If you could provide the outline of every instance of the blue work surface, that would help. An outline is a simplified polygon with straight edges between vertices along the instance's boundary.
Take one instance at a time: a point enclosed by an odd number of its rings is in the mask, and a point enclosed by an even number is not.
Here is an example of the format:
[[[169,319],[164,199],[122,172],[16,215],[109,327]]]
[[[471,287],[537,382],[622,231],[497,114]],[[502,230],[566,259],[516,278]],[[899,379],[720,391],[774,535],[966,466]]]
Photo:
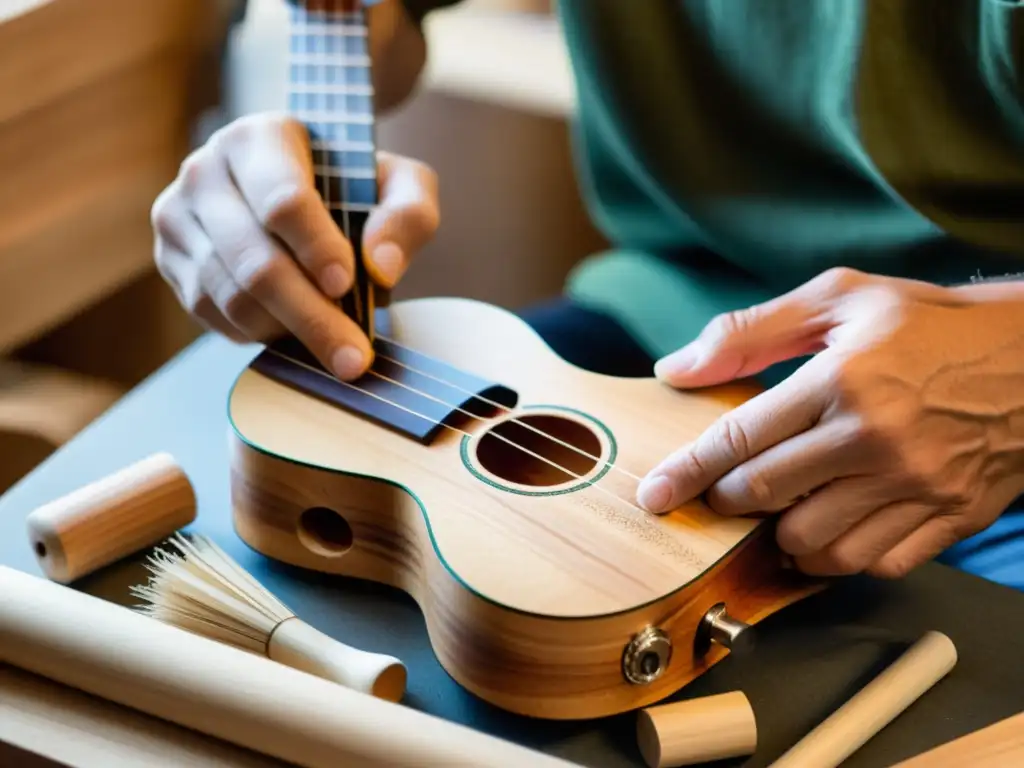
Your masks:
[[[405,704],[594,768],[623,768],[643,765],[636,746],[634,714],[583,723],[544,723],[508,715],[476,699],[453,682],[435,661],[417,605],[402,593],[362,582],[324,578],[273,563],[248,549],[236,536],[230,522],[226,400],[233,379],[257,351],[205,336],[134,392],[0,499],[0,563],[40,575],[25,533],[24,519],[34,507],[157,451],[170,451],[186,470],[198,493],[199,515],[193,529],[212,537],[308,622],[344,642],[400,657],[410,670]],[[781,613],[756,628],[756,647],[750,655],[728,658],[677,697],[687,698],[740,689],[749,696],[758,721],[759,745],[756,755],[720,765],[766,766],[838,707],[926,629],[946,632],[958,646],[961,659],[952,673],[844,764],[850,768],[887,766],[1024,709],[1024,664],[1020,662],[1024,624],[1024,595],[933,563],[896,584],[854,578]],[[146,580],[139,556],[114,565],[74,586],[113,601],[129,602],[127,586]]]

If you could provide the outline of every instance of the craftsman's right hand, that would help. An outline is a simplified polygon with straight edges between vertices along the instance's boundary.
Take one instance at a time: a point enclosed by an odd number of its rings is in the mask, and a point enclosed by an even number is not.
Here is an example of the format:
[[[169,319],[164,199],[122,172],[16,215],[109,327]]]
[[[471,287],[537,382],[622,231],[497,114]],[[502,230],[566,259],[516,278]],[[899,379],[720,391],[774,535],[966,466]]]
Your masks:
[[[238,342],[266,342],[287,334],[293,335],[339,378],[350,380],[364,373],[372,358],[369,342],[357,325],[342,312],[336,301],[352,287],[354,270],[353,248],[331,217],[315,185],[308,134],[303,126],[285,115],[263,114],[243,117],[220,130],[184,161],[177,177],[159,196],[152,207],[156,265],[186,310],[204,326]],[[436,174],[421,162],[379,151],[378,156],[379,204],[367,221],[363,241],[364,260],[372,280],[388,289],[399,281],[419,249],[432,238],[440,221]]]

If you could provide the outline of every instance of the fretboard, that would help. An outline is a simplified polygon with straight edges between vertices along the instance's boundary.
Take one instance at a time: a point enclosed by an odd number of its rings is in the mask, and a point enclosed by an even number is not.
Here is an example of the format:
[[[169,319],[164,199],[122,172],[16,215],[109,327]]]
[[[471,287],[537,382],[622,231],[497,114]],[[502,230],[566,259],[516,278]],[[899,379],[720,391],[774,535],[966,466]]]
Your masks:
[[[335,221],[352,244],[356,255],[356,286],[342,300],[342,308],[369,334],[374,310],[372,289],[363,265],[361,244],[366,219],[378,200],[374,107],[367,18],[358,0],[308,0],[290,3],[290,24],[288,109],[290,114],[305,125],[310,135],[314,171],[318,188]]]

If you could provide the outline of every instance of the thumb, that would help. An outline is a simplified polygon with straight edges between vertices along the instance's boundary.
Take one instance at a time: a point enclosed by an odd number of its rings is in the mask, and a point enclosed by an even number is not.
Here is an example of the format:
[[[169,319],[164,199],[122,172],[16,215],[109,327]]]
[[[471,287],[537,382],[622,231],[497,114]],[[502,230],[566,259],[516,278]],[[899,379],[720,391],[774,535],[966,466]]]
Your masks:
[[[654,375],[671,386],[692,388],[710,386],[754,375],[779,362],[821,351],[826,345],[827,334],[838,323],[835,310],[843,296],[860,284],[860,274],[845,270],[840,277],[826,273],[783,295],[765,303],[719,315],[708,324],[694,341],[661,359],[655,364]]]
[[[384,288],[391,288],[401,279],[417,252],[432,239],[440,223],[437,176],[429,166],[414,160],[381,151],[378,156],[378,177],[380,188],[380,205],[376,207],[368,219],[363,235],[364,260],[373,281]]]

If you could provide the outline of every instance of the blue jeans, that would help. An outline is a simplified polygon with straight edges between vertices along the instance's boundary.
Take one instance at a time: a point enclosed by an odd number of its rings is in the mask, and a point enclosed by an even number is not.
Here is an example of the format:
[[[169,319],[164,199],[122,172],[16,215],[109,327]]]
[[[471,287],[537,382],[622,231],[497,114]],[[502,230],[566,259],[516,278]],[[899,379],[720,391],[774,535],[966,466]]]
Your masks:
[[[628,333],[611,317],[563,298],[549,302],[529,307],[518,313],[560,356],[577,366],[603,374],[630,377],[652,376],[653,361]],[[937,559],[944,564],[1011,587],[1024,590],[1024,497],[1021,497],[989,528],[949,548]],[[770,385],[789,373],[796,362],[774,368],[764,382]]]

